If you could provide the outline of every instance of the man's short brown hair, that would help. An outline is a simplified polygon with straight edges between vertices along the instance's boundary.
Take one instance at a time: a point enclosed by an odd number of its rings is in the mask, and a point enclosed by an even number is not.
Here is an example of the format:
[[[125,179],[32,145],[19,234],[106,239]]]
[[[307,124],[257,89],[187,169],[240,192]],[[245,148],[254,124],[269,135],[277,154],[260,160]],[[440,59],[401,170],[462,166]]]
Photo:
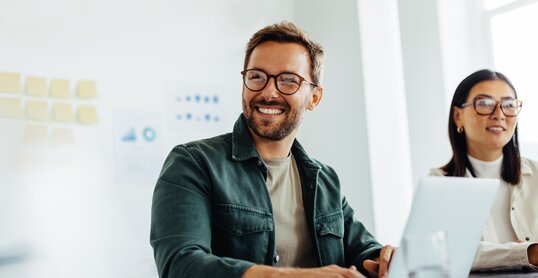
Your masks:
[[[312,82],[319,85],[322,79],[324,63],[324,51],[321,45],[310,38],[308,34],[293,23],[288,21],[284,21],[279,23],[268,26],[258,31],[252,36],[247,45],[246,53],[244,63],[244,69],[246,71],[250,57],[255,47],[264,42],[271,41],[284,43],[288,42],[293,43],[297,43],[305,47],[309,54],[311,68]]]

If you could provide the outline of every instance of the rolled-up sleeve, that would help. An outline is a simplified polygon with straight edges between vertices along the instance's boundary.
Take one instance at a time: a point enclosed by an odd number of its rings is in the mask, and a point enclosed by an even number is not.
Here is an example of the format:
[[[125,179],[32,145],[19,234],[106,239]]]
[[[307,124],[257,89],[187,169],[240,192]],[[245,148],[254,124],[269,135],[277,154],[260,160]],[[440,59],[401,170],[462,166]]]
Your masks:
[[[529,242],[517,243],[518,242],[496,243],[484,241],[481,241],[478,248],[477,253],[473,262],[472,271],[482,270],[505,269],[536,268],[531,264],[529,263],[527,249],[533,243]]]
[[[166,278],[171,277],[240,277],[247,268],[254,263],[236,259],[216,256],[211,253],[211,196],[209,180],[201,162],[194,153],[190,151],[184,146],[178,146],[172,150],[165,162],[154,191],[152,206],[150,241],[154,251],[154,255],[160,277]]]

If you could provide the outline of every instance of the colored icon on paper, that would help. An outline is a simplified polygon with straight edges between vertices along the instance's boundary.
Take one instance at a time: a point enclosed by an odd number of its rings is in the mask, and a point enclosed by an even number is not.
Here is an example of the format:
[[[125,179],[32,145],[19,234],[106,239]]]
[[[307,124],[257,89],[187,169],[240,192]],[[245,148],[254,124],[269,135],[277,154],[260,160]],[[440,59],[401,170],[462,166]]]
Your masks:
[[[157,132],[155,128],[151,127],[145,127],[141,132],[141,138],[142,138],[147,142],[152,142],[156,140],[157,136]],[[130,128],[122,135],[121,140],[123,142],[136,142],[138,137],[137,136],[137,132],[135,128]]]
[[[122,136],[121,141],[126,142],[135,142],[136,140],[136,136],[135,129],[133,128],[131,128]]]
[[[143,131],[142,133],[143,137],[146,141],[151,142],[155,140],[157,136],[157,133],[155,129],[151,127],[146,127]]]

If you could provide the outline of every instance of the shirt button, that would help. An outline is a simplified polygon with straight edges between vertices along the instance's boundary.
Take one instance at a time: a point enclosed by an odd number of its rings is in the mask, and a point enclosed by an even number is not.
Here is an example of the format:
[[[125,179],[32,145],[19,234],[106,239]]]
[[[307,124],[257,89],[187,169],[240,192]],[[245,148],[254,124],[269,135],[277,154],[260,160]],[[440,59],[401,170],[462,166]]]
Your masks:
[[[511,207],[511,210],[515,210],[515,208],[513,207]]]
[[[280,256],[278,255],[276,255],[274,259],[276,263],[277,261],[277,264],[280,260]]]
[[[526,237],[525,240],[528,241],[531,239],[528,237]]]

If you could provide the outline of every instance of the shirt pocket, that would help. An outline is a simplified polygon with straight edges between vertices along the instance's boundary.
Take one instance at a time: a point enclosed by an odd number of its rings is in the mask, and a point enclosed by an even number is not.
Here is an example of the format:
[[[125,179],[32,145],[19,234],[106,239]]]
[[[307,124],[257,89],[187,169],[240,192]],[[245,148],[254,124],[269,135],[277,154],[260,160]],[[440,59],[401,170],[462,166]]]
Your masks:
[[[340,210],[317,216],[315,222],[319,248],[322,264],[325,265],[334,264],[343,265],[344,261],[344,250],[343,246],[344,228],[343,212]]]
[[[212,242],[212,251],[215,255],[235,258],[249,261],[257,263],[264,263],[269,245],[270,234],[274,229],[273,219],[271,213],[259,209],[241,205],[233,204],[214,204],[212,220],[213,225]]]

